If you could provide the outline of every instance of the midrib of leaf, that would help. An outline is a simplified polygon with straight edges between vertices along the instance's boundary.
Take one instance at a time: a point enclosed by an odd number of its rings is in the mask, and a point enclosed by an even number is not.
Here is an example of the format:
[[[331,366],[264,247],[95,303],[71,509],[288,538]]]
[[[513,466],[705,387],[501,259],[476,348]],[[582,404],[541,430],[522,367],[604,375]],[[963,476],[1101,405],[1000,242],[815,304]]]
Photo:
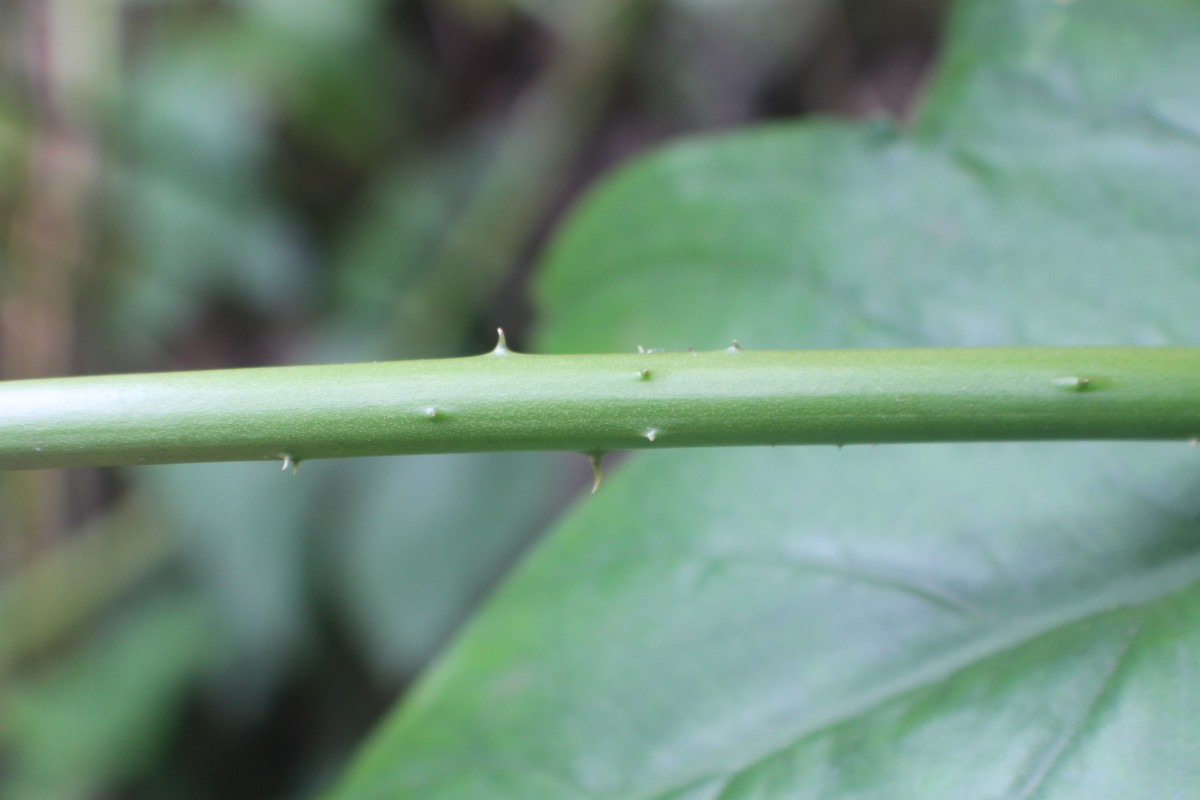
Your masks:
[[[770,742],[760,742],[746,749],[753,751],[735,768],[706,776],[694,776],[636,797],[646,800],[670,800],[687,787],[718,781],[719,789],[710,800],[722,800],[728,786],[760,765],[809,738],[864,717],[894,701],[947,680],[953,676],[1043,637],[1118,611],[1139,608],[1150,614],[1153,605],[1196,588],[1200,581],[1200,549],[1188,557],[1168,562],[1151,570],[1106,586],[1106,591],[1038,613],[1024,616],[1012,626],[985,632],[891,680],[809,715],[807,723]]]

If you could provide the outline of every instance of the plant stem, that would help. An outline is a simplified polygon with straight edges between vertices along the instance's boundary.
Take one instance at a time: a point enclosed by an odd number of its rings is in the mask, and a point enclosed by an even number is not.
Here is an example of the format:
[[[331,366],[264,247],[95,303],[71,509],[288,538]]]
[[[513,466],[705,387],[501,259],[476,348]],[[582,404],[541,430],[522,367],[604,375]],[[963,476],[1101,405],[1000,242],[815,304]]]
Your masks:
[[[1200,434],[1200,348],[1035,348],[790,351],[619,354],[562,356],[515,354],[501,347],[494,354],[455,359],[14,381],[0,384],[0,469],[274,459],[293,465],[307,459],[372,455],[514,450],[570,450],[594,452],[640,448],[758,445],[1081,439],[1191,439]]]

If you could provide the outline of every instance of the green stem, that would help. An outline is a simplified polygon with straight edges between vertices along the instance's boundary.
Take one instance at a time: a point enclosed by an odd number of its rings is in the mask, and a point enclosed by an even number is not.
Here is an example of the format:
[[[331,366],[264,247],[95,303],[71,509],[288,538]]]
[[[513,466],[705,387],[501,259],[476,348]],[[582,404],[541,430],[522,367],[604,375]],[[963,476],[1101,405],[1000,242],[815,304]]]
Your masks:
[[[291,463],[326,457],[506,450],[573,450],[587,452],[689,446],[1084,439],[1191,439],[1200,434],[1200,348],[1032,348],[666,353],[560,356],[515,354],[500,348],[494,354],[458,359],[17,381],[0,384],[0,469],[233,460],[283,459]]]

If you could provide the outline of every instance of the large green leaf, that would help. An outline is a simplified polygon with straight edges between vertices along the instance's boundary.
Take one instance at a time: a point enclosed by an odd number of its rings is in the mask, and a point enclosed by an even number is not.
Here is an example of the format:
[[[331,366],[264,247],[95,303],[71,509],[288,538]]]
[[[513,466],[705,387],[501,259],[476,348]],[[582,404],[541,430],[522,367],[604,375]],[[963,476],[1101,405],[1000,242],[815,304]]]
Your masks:
[[[341,788],[344,797],[837,798],[947,797],[1075,798],[1192,796],[1200,779],[1200,448],[1130,443],[715,451],[651,454],[632,460],[596,498],[579,506],[513,577],[372,743]],[[544,270],[545,344],[555,350],[710,347],[734,335],[753,347],[1200,342],[1200,51],[1200,7],[1189,0],[975,0],[960,4],[937,83],[914,128],[794,125],[682,145],[629,168],[591,197],[560,236]]]

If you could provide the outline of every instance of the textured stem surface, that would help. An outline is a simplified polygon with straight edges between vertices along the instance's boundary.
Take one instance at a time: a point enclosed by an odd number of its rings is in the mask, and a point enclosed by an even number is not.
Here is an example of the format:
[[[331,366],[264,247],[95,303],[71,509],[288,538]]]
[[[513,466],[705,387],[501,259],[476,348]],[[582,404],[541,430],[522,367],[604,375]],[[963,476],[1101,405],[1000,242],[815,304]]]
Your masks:
[[[0,469],[274,459],[294,464],[306,459],[370,455],[515,450],[569,450],[599,452],[625,449],[704,446],[1081,439],[1192,439],[1200,434],[1200,348],[1010,348],[820,351],[730,351],[559,356],[514,354],[501,347],[489,355],[456,359],[15,381],[0,384]]]

